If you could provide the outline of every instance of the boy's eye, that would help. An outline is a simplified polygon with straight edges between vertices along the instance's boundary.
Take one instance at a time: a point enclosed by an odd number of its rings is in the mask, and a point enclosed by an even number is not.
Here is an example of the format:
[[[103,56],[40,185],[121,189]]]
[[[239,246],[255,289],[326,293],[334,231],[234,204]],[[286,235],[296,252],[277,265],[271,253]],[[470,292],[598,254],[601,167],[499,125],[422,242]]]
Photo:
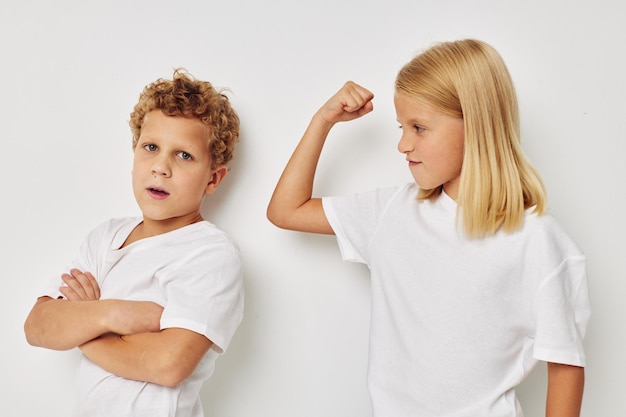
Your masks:
[[[146,144],[142,147],[145,149],[150,152],[153,152],[159,149],[158,148],[156,145],[152,144]]]
[[[181,159],[186,160],[192,160],[193,158],[193,156],[186,152],[182,151],[177,154]]]

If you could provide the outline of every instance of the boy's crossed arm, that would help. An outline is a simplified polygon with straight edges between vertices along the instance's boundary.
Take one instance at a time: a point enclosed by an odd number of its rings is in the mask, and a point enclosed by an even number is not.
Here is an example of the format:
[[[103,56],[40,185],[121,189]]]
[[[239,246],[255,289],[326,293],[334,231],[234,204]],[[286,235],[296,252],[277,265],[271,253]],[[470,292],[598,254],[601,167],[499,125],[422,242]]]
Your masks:
[[[78,346],[86,356],[101,367],[121,377],[170,386],[175,385],[191,374],[213,342],[204,336],[185,329],[170,329],[160,330],[160,319],[163,308],[154,302],[108,299],[99,301],[100,291],[96,281],[91,274],[74,269],[61,277],[66,285],[61,291],[67,299],[39,298],[27,318],[24,327],[27,340],[32,345],[58,350],[67,350]]]
[[[55,299],[45,296],[38,299],[25,321],[24,329],[27,340],[31,345],[57,350],[69,350],[95,338],[108,333],[125,334],[159,331],[160,319],[163,308],[156,303],[144,301],[133,301],[113,299],[100,300],[100,289],[94,277],[89,273],[85,273],[73,268],[69,274],[63,274],[62,279],[67,285],[59,289],[67,299]]]
[[[91,360],[102,368],[116,375],[129,379],[144,381],[166,386],[176,386],[192,373],[204,355],[212,345],[211,341],[203,335],[186,329],[178,328],[169,328],[157,332],[139,333],[127,335],[108,334],[90,341],[80,346],[81,351]]]

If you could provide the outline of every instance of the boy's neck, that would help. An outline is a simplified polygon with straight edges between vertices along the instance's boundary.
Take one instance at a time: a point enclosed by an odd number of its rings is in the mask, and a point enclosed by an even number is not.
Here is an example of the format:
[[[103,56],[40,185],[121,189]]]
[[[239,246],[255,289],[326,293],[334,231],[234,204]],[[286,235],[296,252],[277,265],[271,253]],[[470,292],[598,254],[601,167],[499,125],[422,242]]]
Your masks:
[[[136,241],[170,232],[197,222],[203,221],[202,215],[199,212],[197,215],[187,218],[175,218],[164,220],[157,220],[147,219],[144,217],[143,221],[136,226],[131,232],[121,247],[127,246]]]

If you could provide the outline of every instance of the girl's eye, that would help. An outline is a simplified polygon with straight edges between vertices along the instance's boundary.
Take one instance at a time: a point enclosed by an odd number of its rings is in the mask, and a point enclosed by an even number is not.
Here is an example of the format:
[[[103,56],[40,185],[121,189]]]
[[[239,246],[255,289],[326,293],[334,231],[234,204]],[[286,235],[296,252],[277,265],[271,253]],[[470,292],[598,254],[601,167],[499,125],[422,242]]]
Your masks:
[[[425,131],[425,128],[418,125],[413,125],[413,127],[417,133],[421,133],[421,132]],[[399,125],[398,127],[399,129],[403,129],[402,125]]]
[[[186,160],[191,160],[193,159],[192,155],[186,152],[182,151],[177,154],[181,159]]]
[[[142,147],[146,150],[150,152],[153,152],[159,149],[158,148],[156,145],[152,144],[146,144]]]

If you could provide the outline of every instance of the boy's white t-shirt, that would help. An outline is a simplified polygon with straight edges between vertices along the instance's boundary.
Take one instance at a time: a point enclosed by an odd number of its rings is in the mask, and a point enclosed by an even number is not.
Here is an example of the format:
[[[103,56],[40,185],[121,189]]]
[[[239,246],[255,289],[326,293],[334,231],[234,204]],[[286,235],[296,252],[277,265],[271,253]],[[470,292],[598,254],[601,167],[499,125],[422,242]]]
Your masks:
[[[203,416],[199,393],[202,384],[212,374],[217,357],[227,348],[242,318],[243,312],[243,273],[241,256],[236,244],[213,224],[203,221],[160,235],[140,240],[118,250],[135,226],[141,222],[141,218],[110,219],[95,229],[88,235],[71,267],[94,273],[101,289],[101,299],[118,299],[156,302],[164,307],[161,319],[161,328],[183,328],[204,335],[214,343],[190,377],[174,388],[118,377],[104,370],[82,355],[78,375],[78,400],[75,415],[83,417],[125,417],[199,417]],[[60,297],[59,287],[64,283],[56,276],[44,294],[54,298]]]
[[[337,238],[344,261],[366,263],[371,270],[372,298],[368,384],[375,416],[386,417],[444,416],[449,417],[518,417],[523,415],[513,390],[529,373],[538,360],[585,366],[583,339],[590,312],[584,255],[550,215],[537,216],[527,212],[523,229],[511,234],[501,232],[485,239],[469,239],[463,236],[456,222],[456,203],[444,193],[434,201],[416,201],[418,186],[409,184],[403,187],[388,188],[351,196],[323,198],[323,208]]]

